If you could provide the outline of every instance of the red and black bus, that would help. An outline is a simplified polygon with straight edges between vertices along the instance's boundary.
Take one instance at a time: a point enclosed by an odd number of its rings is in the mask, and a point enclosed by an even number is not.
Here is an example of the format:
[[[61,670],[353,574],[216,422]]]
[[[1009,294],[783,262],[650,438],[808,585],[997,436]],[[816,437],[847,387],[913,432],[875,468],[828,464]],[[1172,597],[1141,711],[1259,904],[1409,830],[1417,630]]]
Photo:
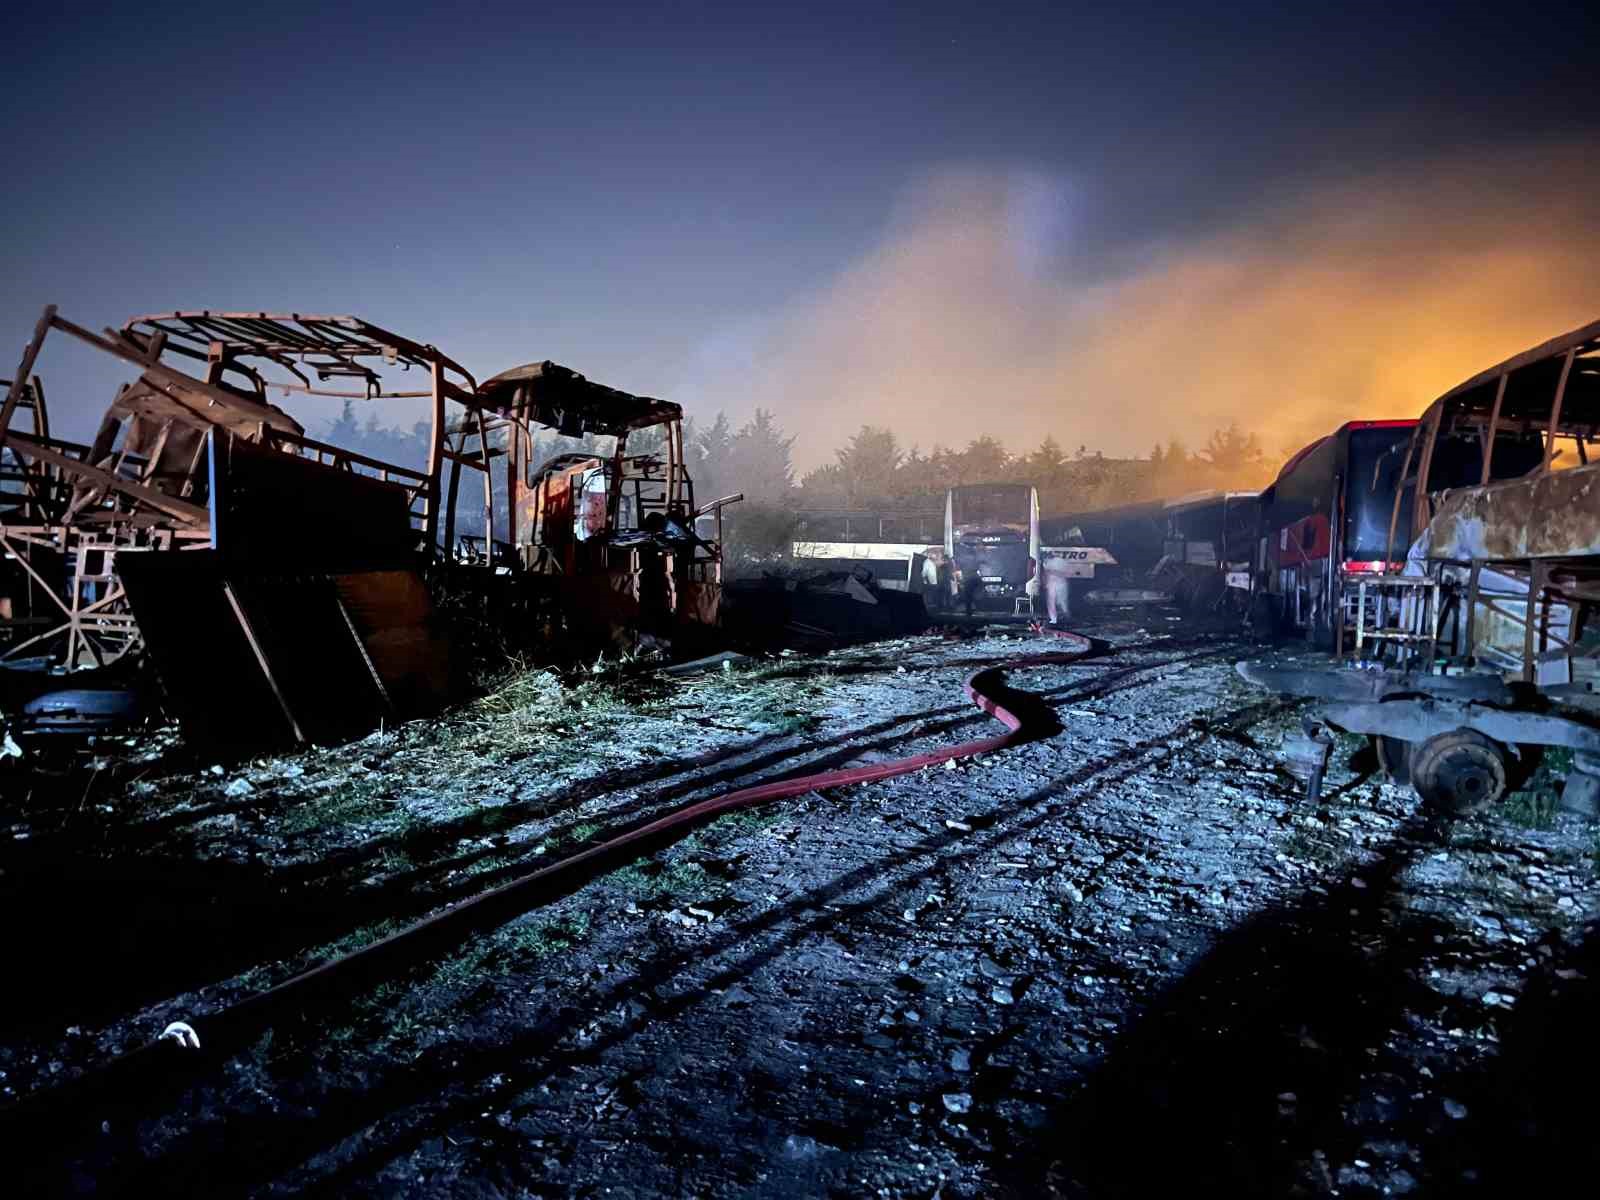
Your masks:
[[[1310,639],[1333,646],[1342,622],[1344,576],[1365,572],[1380,573],[1402,565],[1386,561],[1389,525],[1408,445],[1417,420],[1351,421],[1292,456],[1261,498],[1261,536],[1257,561],[1257,611],[1280,628],[1304,631]],[[1402,510],[1398,527],[1410,528],[1410,513]],[[1403,560],[1404,545],[1395,552]],[[1409,508],[1409,494],[1401,503]]]

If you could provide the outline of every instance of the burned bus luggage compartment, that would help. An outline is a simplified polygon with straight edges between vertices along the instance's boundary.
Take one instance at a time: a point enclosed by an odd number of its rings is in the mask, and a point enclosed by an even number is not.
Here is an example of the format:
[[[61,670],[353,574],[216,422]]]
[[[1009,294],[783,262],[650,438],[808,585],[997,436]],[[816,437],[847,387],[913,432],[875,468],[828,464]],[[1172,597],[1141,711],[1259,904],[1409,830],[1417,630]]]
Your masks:
[[[405,715],[431,709],[452,691],[448,643],[437,630],[403,485],[351,472],[331,471],[303,458],[225,439],[212,439],[212,547],[173,554],[128,552],[120,557],[120,573],[164,690],[190,736],[222,745],[336,741]]]

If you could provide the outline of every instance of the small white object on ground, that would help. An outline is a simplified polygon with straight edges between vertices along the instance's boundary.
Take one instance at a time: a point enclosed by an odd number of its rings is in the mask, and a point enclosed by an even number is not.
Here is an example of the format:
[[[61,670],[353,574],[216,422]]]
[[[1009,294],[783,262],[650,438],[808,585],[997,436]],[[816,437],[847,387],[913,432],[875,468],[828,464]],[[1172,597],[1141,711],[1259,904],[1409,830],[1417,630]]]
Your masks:
[[[158,1040],[174,1040],[181,1048],[198,1050],[200,1046],[200,1041],[197,1033],[191,1025],[180,1021],[175,1021],[167,1025]]]

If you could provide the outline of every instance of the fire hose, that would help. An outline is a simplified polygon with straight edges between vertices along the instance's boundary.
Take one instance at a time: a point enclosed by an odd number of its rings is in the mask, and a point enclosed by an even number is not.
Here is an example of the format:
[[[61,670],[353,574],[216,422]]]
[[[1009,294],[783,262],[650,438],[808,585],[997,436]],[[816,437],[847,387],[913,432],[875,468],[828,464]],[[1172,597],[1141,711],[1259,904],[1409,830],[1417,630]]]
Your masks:
[[[504,884],[451,905],[361,949],[320,964],[208,1016],[170,1023],[158,1039],[108,1061],[75,1081],[0,1110],[0,1124],[24,1111],[81,1104],[83,1091],[146,1079],[148,1068],[177,1057],[193,1061],[240,1051],[269,1027],[275,1014],[302,1010],[315,998],[340,990],[352,994],[449,945],[480,925],[498,924],[571,893],[608,864],[621,865],[677,834],[722,815],[819,790],[892,778],[957,759],[992,753],[1045,737],[1060,729],[1045,707],[1033,712],[1010,698],[1031,699],[1032,693],[1010,691],[1003,682],[1006,671],[1076,660],[1092,648],[1091,640],[1080,634],[1033,625],[1033,632],[1069,642],[1071,650],[1026,655],[976,669],[963,681],[964,692],[979,709],[1006,726],[1002,733],[899,759],[779,779],[692,802]]]

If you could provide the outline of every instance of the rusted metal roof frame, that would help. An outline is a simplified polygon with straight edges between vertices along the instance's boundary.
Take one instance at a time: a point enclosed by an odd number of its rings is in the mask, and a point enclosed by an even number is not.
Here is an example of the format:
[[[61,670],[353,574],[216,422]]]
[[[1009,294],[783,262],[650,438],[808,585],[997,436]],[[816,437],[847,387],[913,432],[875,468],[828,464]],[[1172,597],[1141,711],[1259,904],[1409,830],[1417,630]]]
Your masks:
[[[1420,418],[1418,432],[1425,431],[1431,418],[1437,420],[1442,433],[1458,428],[1485,425],[1497,432],[1550,431],[1552,417],[1556,434],[1592,438],[1600,424],[1600,357],[1590,357],[1600,354],[1600,320],[1515,356],[1453,388],[1433,402]],[[1550,379],[1525,379],[1531,368],[1544,368]],[[1522,387],[1513,383],[1523,375]],[[1536,389],[1530,396],[1528,386]]]
[[[562,418],[576,411],[583,422],[583,431],[604,436],[618,436],[641,429],[682,421],[682,406],[674,402],[634,394],[594,382],[577,372],[547,360],[509,369],[489,379],[479,387],[478,405],[503,416],[526,420],[552,429],[562,429]]]
[[[1579,444],[1580,456],[1587,460],[1582,445],[1600,436],[1600,341],[1600,321],[1595,321],[1513,356],[1454,387],[1430,404],[1418,421],[1402,470],[1406,482],[1414,482],[1419,493],[1426,495],[1438,490],[1428,488],[1434,448],[1440,436],[1465,428],[1480,428],[1483,460],[1479,485],[1490,484],[1494,442],[1498,434],[1542,432],[1545,440],[1545,459],[1528,474],[1537,474],[1550,470],[1557,437],[1573,437]],[[1509,386],[1517,375],[1542,366],[1551,374],[1549,391],[1527,392],[1525,388]],[[1418,537],[1431,518],[1431,504],[1414,504],[1410,539]],[[1395,524],[1404,492],[1404,484],[1397,494],[1391,524],[1390,551],[1394,551]],[[1535,387],[1545,381],[1529,380]]]
[[[1563,355],[1574,348],[1583,353],[1600,348],[1600,319],[1549,340],[1531,349],[1513,356],[1499,364],[1477,374],[1443,394],[1436,403],[1447,401],[1459,395],[1533,363]]]
[[[431,390],[401,393],[382,391],[377,370],[369,362],[430,369],[436,364],[446,373],[447,395],[461,403],[475,407],[476,380],[468,370],[430,344],[415,341],[350,315],[183,310],[134,317],[125,323],[120,335],[145,353],[161,334],[165,351],[201,362],[213,361],[218,347],[229,362],[260,360],[274,364],[296,378],[293,383],[260,377],[264,386],[313,394],[367,398],[431,395]],[[323,381],[336,378],[359,378],[369,385],[364,393],[335,392],[314,387],[306,372]]]
[[[476,384],[469,372],[431,346],[406,339],[355,318],[191,311],[137,318],[99,335],[60,316],[54,305],[43,311],[0,405],[0,448],[23,462],[25,471],[46,470],[57,485],[71,487],[72,503],[47,526],[9,524],[0,534],[26,534],[27,545],[65,555],[78,564],[71,594],[77,596],[84,548],[104,553],[108,572],[112,554],[156,538],[173,545],[207,540],[211,513],[187,497],[122,474],[123,464],[142,461],[128,446],[111,458],[40,435],[42,392],[31,372],[47,336],[54,329],[135,367],[147,402],[159,404],[160,412],[133,411],[132,418],[162,423],[155,445],[162,446],[172,422],[274,445],[299,457],[310,455],[331,469],[370,469],[424,503],[425,550],[433,551],[438,515],[438,485],[447,398],[472,406]],[[327,395],[431,397],[434,430],[427,473],[419,473],[312,442],[295,419],[265,401],[268,386]],[[131,615],[106,610],[121,603],[124,593],[117,587],[93,603],[42,636],[67,632],[67,661],[75,664],[80,641],[103,663],[106,657],[88,635],[108,622],[122,622],[124,650],[138,634]],[[414,393],[383,392],[376,368],[381,364],[425,368],[428,388]],[[359,378],[366,386],[362,393],[339,393],[314,384],[336,378]],[[18,410],[36,408],[34,433],[11,427]],[[206,364],[203,379],[175,368],[182,359]],[[226,369],[250,381],[244,389],[221,379]],[[199,450],[189,464],[190,476],[204,464]],[[114,413],[129,393],[125,387],[111,406]],[[0,648],[7,657],[19,647]]]

